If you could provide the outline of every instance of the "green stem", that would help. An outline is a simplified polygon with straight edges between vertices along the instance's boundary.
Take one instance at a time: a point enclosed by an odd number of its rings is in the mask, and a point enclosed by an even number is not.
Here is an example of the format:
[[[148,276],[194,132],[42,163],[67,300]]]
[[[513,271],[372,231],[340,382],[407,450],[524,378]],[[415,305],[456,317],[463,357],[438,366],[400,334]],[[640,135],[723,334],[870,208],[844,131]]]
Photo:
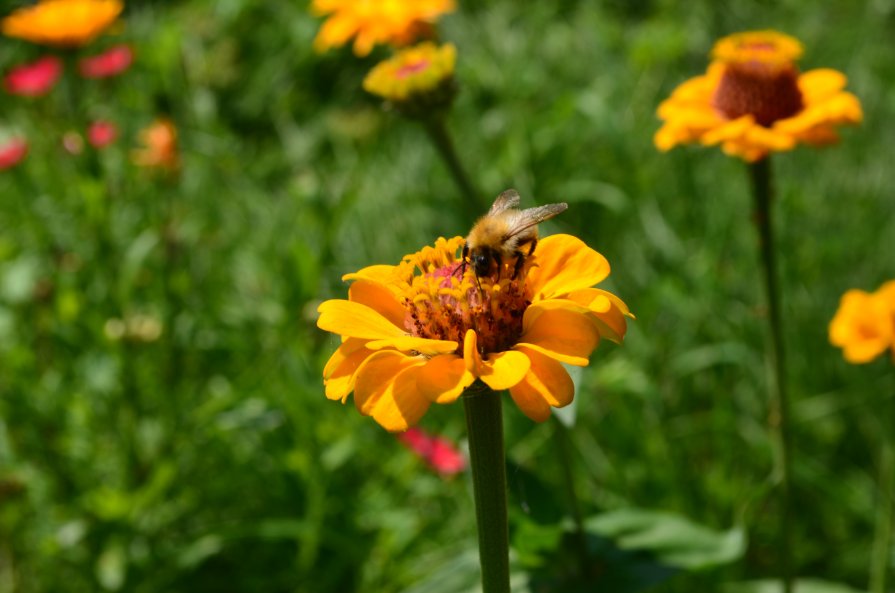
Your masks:
[[[572,470],[572,447],[568,428],[554,416],[556,440],[559,451],[560,464],[562,469],[564,482],[574,523],[576,542],[578,547],[580,576],[584,580],[588,575],[589,560],[587,542],[584,528],[583,517],[575,490],[574,474]]]
[[[448,169],[458,188],[466,201],[466,208],[475,218],[484,212],[484,207],[480,200],[478,192],[465,172],[445,124],[445,119],[443,115],[434,115],[420,120],[429,137]]]
[[[792,503],[791,440],[789,418],[789,404],[786,387],[786,371],[775,245],[771,205],[773,191],[769,158],[765,157],[750,166],[750,170],[755,208],[755,222],[758,227],[761,259],[764,275],[771,339],[770,356],[773,368],[773,378],[770,390],[770,411],[769,424],[776,440],[777,456],[777,470],[782,484],[780,550],[781,576],[784,593],[793,593],[792,529],[791,518]]]
[[[886,593],[886,584],[892,538],[893,522],[895,518],[893,511],[895,504],[895,440],[889,431],[890,424],[883,426],[882,436],[883,440],[880,458],[879,479],[879,501],[877,505],[877,512],[870,573],[870,593]],[[881,416],[885,418],[895,418],[895,399],[887,404],[889,413]]]
[[[466,391],[463,398],[467,424],[479,545],[483,593],[510,593],[509,576],[509,544],[508,535],[506,481],[502,417],[502,399],[500,394],[477,382]]]

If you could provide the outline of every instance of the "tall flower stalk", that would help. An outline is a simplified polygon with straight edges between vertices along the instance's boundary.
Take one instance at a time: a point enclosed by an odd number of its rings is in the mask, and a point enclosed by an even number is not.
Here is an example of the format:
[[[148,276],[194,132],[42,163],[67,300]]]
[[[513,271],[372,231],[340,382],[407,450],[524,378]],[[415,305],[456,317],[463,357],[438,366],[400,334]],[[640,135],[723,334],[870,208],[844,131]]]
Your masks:
[[[769,397],[770,427],[776,446],[776,472],[781,484],[781,520],[778,553],[784,593],[792,593],[795,569],[792,554],[792,441],[786,379],[786,364],[772,216],[773,189],[769,156],[773,152],[788,151],[800,144],[819,146],[838,141],[837,128],[844,124],[858,124],[862,118],[860,101],[845,89],[846,77],[835,70],[823,68],[801,73],[796,63],[803,53],[801,42],[787,35],[770,30],[739,33],[719,39],[712,51],[712,61],[705,74],[684,82],[658,107],[658,115],[664,122],[653,138],[656,147],[664,152],[680,144],[696,142],[709,146],[720,146],[724,153],[749,163],[771,338],[768,354],[773,368]]]
[[[792,489],[790,408],[786,380],[786,362],[781,310],[772,209],[773,195],[772,173],[769,156],[749,165],[750,176],[755,210],[755,223],[758,229],[760,257],[763,271],[770,337],[769,357],[772,365],[772,380],[769,392],[770,412],[770,425],[774,432],[777,451],[777,472],[781,486],[781,515],[780,545],[781,569],[785,593],[790,593],[793,587],[792,536]]]
[[[857,289],[849,290],[842,296],[839,307],[829,326],[829,339],[832,344],[842,348],[844,357],[849,363],[858,364],[869,363],[888,350],[891,362],[895,365],[895,279],[883,284],[877,291],[870,293]],[[895,422],[895,394],[880,413],[882,442],[879,457],[878,489],[874,539],[872,549],[869,580],[871,593],[886,593],[895,518],[895,436],[891,428]]]
[[[483,593],[510,593],[509,568],[509,544],[507,510],[507,485],[506,480],[501,395],[482,383],[477,383],[466,390],[463,397],[469,444],[481,568]]]

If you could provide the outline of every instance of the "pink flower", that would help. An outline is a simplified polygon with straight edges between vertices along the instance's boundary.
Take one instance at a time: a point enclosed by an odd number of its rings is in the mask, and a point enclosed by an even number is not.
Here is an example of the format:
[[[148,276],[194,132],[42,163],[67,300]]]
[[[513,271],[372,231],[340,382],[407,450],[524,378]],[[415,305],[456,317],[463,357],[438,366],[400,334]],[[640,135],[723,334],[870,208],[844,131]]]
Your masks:
[[[4,145],[0,145],[0,170],[9,169],[16,165],[24,159],[28,151],[28,146],[27,141],[23,138],[16,138],[11,140]]]
[[[127,70],[131,65],[133,61],[133,50],[127,45],[122,44],[114,46],[105,52],[95,56],[84,58],[79,62],[79,72],[84,78],[93,79],[99,79],[115,76]]]
[[[87,136],[90,145],[97,149],[101,149],[116,141],[118,134],[118,130],[114,123],[102,120],[99,120],[92,123],[88,129]]]
[[[32,97],[42,96],[49,92],[58,80],[62,72],[62,63],[60,59],[54,56],[46,56],[34,62],[13,68],[5,77],[5,89],[11,94]]]
[[[409,429],[405,432],[397,435],[398,439],[427,463],[431,468],[444,477],[452,476],[463,471],[466,466],[466,459],[453,443],[441,437],[431,436],[418,428],[414,427]]]

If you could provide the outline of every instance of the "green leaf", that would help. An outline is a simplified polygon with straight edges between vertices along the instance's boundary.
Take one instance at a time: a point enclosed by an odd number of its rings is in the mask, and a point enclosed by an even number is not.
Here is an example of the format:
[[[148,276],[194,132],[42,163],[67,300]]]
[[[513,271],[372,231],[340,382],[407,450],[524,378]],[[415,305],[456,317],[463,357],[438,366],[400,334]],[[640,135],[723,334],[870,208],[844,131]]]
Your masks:
[[[732,583],[725,584],[722,589],[722,593],[783,593],[782,583],[778,580],[757,580]],[[815,579],[799,579],[794,584],[794,593],[863,593],[862,591],[841,584]]]
[[[586,530],[613,540],[622,549],[650,552],[660,562],[669,566],[692,570],[703,569],[732,562],[742,557],[746,547],[746,533],[739,527],[722,532],[718,532],[671,513],[632,508],[607,512],[586,520]]]

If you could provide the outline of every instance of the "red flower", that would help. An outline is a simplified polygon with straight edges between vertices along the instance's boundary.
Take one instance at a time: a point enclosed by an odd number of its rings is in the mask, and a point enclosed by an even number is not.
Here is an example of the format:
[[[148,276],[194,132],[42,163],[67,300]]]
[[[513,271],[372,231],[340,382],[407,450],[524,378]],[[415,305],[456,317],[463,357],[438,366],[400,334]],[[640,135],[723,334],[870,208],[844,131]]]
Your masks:
[[[26,140],[22,138],[16,138],[11,140],[4,145],[0,145],[0,171],[11,168],[23,160],[28,152],[28,145]]]
[[[62,63],[60,59],[54,56],[45,56],[35,62],[16,67],[5,76],[5,89],[11,94],[32,97],[42,96],[49,92],[58,80],[62,72]]]
[[[431,436],[427,434],[419,428],[413,427],[404,432],[397,435],[398,439],[427,463],[433,469],[442,476],[447,477],[463,471],[466,466],[466,459],[453,443],[441,437]]]
[[[118,130],[114,123],[108,121],[100,120],[92,123],[89,128],[87,133],[88,141],[94,148],[101,149],[114,142],[117,138],[118,134]]]
[[[101,54],[95,56],[84,58],[79,62],[79,71],[82,76],[89,79],[97,79],[115,76],[127,70],[131,65],[133,61],[133,50],[127,45],[122,44],[113,47]]]

